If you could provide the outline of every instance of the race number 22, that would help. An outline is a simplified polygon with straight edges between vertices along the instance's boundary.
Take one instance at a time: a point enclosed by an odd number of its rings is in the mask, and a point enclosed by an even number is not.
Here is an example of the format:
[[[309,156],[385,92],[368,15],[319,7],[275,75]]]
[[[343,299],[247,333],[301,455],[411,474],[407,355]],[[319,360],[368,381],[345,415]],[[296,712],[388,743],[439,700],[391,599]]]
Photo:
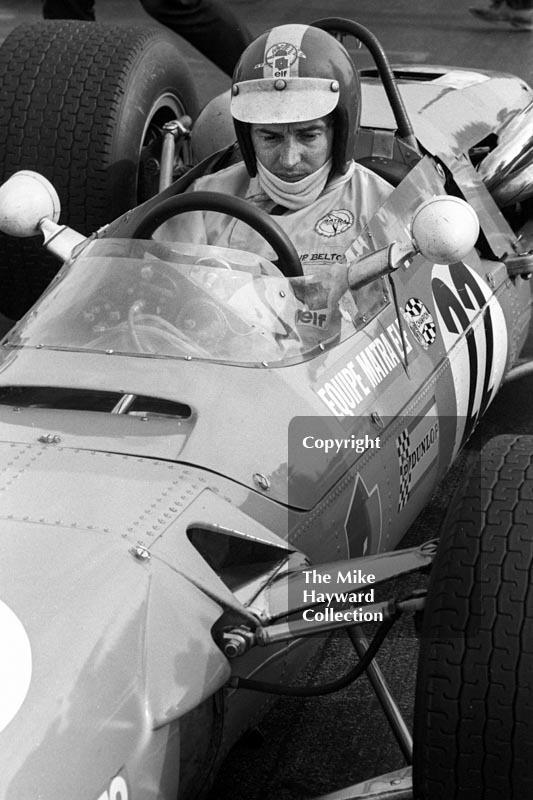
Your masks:
[[[432,275],[432,288],[439,325],[450,362],[457,405],[457,429],[454,453],[458,451],[471,434],[479,418],[493,399],[503,375],[507,354],[507,331],[502,308],[489,288],[475,272],[462,262],[449,265],[434,265]]]

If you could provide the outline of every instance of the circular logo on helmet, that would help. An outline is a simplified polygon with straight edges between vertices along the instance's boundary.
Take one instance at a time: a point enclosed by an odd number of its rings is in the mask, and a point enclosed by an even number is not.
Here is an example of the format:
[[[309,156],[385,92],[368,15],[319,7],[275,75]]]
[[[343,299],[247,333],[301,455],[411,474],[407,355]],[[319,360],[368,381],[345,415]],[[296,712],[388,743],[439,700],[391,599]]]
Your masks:
[[[254,69],[261,68],[267,66],[271,67],[273,71],[273,77],[281,78],[290,76],[291,66],[296,62],[298,58],[306,58],[305,54],[290,43],[286,42],[280,42],[270,47],[265,56],[265,62],[255,65]]]
[[[315,231],[322,236],[329,238],[340,234],[344,232],[353,225],[354,217],[350,211],[345,209],[338,209],[330,212],[318,220],[315,225]]]
[[[404,318],[417,342],[426,350],[435,340],[437,335],[437,329],[435,323],[431,314],[423,302],[416,298],[411,298],[407,301],[403,314]]]

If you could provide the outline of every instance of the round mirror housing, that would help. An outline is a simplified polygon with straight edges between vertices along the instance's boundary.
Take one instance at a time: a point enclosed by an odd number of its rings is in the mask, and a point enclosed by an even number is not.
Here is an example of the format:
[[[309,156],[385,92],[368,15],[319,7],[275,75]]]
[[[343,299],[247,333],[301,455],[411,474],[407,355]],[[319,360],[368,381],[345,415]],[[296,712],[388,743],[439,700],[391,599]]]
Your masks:
[[[8,235],[18,237],[30,237],[38,235],[40,231],[39,223],[44,219],[49,219],[56,223],[60,214],[60,203],[58,195],[54,187],[44,176],[32,171],[26,170],[14,173],[0,188],[0,231]]]
[[[479,220],[473,208],[466,202],[458,198],[447,195],[434,197],[424,202],[416,209],[411,222],[411,237],[416,248],[429,262],[444,264],[450,264],[461,260],[472,250],[479,235]]]

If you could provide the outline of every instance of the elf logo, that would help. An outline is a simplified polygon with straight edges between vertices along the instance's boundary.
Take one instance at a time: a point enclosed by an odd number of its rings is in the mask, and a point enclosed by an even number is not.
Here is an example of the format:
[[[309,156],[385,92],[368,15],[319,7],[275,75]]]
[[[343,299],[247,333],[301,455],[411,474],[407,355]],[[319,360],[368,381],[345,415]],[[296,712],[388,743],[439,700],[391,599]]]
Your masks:
[[[299,309],[297,313],[297,321],[299,324],[306,325],[316,328],[323,329],[327,329],[328,325],[327,326],[328,317],[326,312],[322,311],[315,311]]]

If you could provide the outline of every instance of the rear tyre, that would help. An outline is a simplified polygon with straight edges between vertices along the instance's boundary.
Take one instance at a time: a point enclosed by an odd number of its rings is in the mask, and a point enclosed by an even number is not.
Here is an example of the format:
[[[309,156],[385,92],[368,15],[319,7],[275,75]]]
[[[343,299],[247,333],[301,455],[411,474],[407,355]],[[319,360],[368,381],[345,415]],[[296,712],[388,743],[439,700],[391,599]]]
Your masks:
[[[9,35],[0,48],[0,175],[1,182],[19,169],[31,169],[43,173],[56,186],[62,205],[61,221],[87,235],[157,192],[158,133],[164,123],[177,116],[197,116],[198,105],[191,75],[178,50],[176,37],[165,29],[109,26],[94,23],[41,21],[33,25],[21,25]],[[43,291],[59,267],[58,262],[42,250],[41,237],[29,240],[16,240],[0,235],[0,312],[12,318],[19,318]]]
[[[533,436],[498,436],[488,442],[455,499],[446,520],[432,574],[424,619],[415,705],[414,797],[419,800],[520,800],[533,794]]]

